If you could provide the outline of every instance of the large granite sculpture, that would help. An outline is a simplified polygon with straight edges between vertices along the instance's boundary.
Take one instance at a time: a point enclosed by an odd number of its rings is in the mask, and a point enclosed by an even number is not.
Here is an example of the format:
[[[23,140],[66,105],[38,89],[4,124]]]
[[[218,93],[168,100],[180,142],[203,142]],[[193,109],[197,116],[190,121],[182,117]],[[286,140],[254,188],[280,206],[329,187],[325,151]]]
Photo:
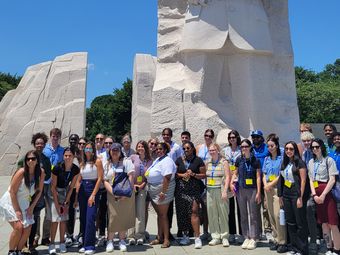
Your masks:
[[[15,90],[9,91],[1,101],[0,106],[0,175],[10,175],[16,168],[17,161],[29,150],[32,149],[31,140],[32,134],[38,132],[45,132],[48,136],[50,128],[59,127],[62,131],[62,143],[67,144],[67,137],[72,133],[76,133],[80,135],[84,135],[85,127],[85,105],[86,85],[87,63],[87,53],[81,52],[76,53],[72,53],[57,57],[54,61],[46,62],[29,67],[26,71],[19,85]]]
[[[249,137],[249,130],[262,129],[266,135],[272,132],[279,134],[282,140],[298,139],[298,129],[299,119],[294,78],[293,57],[288,19],[288,0],[191,0],[187,2],[182,0],[158,0],[158,45],[156,73],[156,79],[152,86],[152,98],[150,135],[159,135],[163,128],[171,127],[177,135],[184,130],[189,130],[196,142],[202,142],[204,129],[213,128],[218,134],[217,141],[226,143],[227,132],[231,129],[236,129],[245,137]],[[138,82],[133,85],[139,87]]]

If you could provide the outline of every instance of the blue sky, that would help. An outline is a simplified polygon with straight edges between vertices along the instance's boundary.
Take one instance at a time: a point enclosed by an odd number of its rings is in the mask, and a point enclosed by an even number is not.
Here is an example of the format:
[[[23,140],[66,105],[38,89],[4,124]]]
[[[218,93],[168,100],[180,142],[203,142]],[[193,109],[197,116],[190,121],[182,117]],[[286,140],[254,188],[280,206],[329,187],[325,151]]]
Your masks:
[[[96,96],[112,93],[114,88],[119,88],[127,78],[132,78],[134,54],[139,53],[144,53],[156,55],[157,33],[157,0],[103,0],[99,1],[89,0],[62,0],[54,1],[38,0],[30,1],[8,0],[1,0],[1,6],[0,25],[1,29],[0,46],[0,71],[13,74],[23,75],[27,67],[31,65],[54,59],[56,56],[75,51],[87,51],[89,55],[88,62],[90,66],[88,74],[87,107]],[[335,59],[340,57],[340,25],[339,20],[340,0],[289,0],[289,15],[295,60],[295,64],[316,71],[322,70],[326,64],[333,63]]]

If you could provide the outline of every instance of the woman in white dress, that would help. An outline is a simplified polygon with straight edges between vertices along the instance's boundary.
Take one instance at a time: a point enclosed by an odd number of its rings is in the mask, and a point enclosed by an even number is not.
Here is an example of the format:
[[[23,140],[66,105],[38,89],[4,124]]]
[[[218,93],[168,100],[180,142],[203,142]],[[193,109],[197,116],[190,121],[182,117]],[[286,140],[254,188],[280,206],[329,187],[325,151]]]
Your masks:
[[[43,169],[40,168],[39,159],[39,154],[35,151],[29,151],[25,156],[24,167],[17,170],[13,176],[8,190],[2,197],[0,201],[0,216],[10,223],[13,230],[10,236],[9,245],[9,255],[17,255],[16,251],[21,251],[26,243],[30,233],[31,226],[34,222],[33,214],[33,210],[37,203],[43,189],[45,175]]]

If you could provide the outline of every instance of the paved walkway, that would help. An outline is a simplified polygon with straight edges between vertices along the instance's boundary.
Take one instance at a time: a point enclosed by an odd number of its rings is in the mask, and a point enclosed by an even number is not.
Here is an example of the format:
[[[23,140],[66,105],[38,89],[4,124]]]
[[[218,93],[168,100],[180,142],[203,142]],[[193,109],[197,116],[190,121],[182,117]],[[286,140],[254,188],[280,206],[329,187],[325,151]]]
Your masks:
[[[162,249],[160,245],[154,246],[145,245],[141,246],[128,246],[128,254],[157,254],[168,255],[195,254],[199,255],[216,254],[247,254],[262,255],[265,254],[278,254],[275,252],[271,252],[268,247],[268,243],[260,243],[258,248],[252,251],[242,250],[240,246],[232,246],[225,248],[220,245],[214,247],[208,246],[208,243],[203,243],[203,249],[194,249],[193,241],[192,239],[191,245],[185,246],[180,246],[177,242],[173,242],[171,247],[167,249]],[[8,246],[9,236],[11,232],[11,226],[6,222],[0,219],[0,254],[7,254],[8,250]],[[150,210],[149,220],[147,229],[153,239],[157,232],[156,215],[153,210]],[[7,190],[10,180],[11,176],[0,176],[0,197]],[[38,246],[39,254],[48,254],[48,246]],[[69,252],[67,254],[73,255],[74,254],[79,254],[77,248],[73,247],[68,249]],[[98,248],[96,254],[106,254],[105,248]],[[173,226],[172,233],[177,233],[175,214]],[[116,245],[114,254],[121,253]],[[74,232],[78,233],[78,229]],[[76,224],[77,227],[80,224]]]

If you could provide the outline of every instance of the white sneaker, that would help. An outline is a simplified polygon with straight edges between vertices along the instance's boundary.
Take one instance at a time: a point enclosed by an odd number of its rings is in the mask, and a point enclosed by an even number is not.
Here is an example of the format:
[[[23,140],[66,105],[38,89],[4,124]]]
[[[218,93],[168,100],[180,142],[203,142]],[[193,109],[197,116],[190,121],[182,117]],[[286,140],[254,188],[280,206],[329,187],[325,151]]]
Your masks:
[[[195,243],[194,248],[197,249],[201,249],[202,247],[202,242],[200,238],[198,237],[196,238],[195,239]]]
[[[108,240],[107,243],[106,248],[106,252],[113,252],[114,251],[114,247],[113,242],[112,240]]]
[[[85,253],[85,255],[91,255],[95,254],[95,251],[93,250],[86,250]]]
[[[136,244],[136,240],[134,238],[130,238],[129,240],[128,238],[128,245],[135,245]]]
[[[80,248],[78,252],[81,253],[85,253],[85,248],[83,247],[81,248]]]
[[[223,237],[222,242],[223,247],[229,247],[230,244],[229,243],[228,238],[224,238]]]
[[[67,247],[71,247],[73,245],[73,241],[71,237],[66,237],[65,242],[65,243]]]
[[[214,246],[220,244],[221,243],[220,239],[212,239],[209,243],[210,246]]]
[[[66,253],[67,252],[66,245],[65,243],[60,243],[59,247],[60,253]]]
[[[190,244],[190,240],[188,236],[184,235],[183,235],[182,239],[180,241],[180,245],[186,245]]]
[[[119,243],[119,247],[120,251],[124,252],[128,250],[127,249],[126,244],[124,240],[121,240]]]
[[[255,240],[253,239],[251,239],[248,244],[247,247],[248,250],[252,250],[256,248],[257,245]]]
[[[246,238],[241,246],[242,249],[247,249],[247,247],[250,241],[250,239]]]
[[[54,244],[50,244],[49,247],[48,251],[49,249],[49,254],[52,255],[56,255],[57,253],[55,247],[55,245]]]
[[[137,245],[143,245],[144,241],[144,239],[143,238],[139,238],[138,240],[137,238]]]

